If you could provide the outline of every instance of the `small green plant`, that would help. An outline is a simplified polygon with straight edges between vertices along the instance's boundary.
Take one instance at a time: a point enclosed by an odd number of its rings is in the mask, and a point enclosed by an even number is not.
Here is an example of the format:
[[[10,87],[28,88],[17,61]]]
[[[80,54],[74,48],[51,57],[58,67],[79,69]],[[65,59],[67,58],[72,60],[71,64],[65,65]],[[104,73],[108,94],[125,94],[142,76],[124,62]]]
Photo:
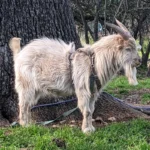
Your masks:
[[[150,103],[150,93],[146,93],[142,95],[141,100],[142,104],[145,104]]]

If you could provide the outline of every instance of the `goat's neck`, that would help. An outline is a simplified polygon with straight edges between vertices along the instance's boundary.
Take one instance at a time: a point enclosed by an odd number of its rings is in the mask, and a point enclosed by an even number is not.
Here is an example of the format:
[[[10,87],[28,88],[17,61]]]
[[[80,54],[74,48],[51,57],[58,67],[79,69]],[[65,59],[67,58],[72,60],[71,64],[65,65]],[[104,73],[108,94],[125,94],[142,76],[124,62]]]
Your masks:
[[[119,59],[118,59],[113,55],[110,57],[105,57],[108,55],[104,55],[100,57],[97,56],[96,59],[95,66],[98,77],[101,83],[102,87],[105,86],[106,83],[115,76],[120,69],[122,67],[120,61],[119,63]]]

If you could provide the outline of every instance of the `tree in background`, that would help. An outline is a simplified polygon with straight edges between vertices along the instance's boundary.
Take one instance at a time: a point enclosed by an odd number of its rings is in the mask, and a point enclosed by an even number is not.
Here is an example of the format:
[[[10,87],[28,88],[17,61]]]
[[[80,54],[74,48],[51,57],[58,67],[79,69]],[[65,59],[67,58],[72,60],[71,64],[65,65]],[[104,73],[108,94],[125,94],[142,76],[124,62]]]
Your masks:
[[[126,25],[127,28],[131,30],[135,39],[139,41],[139,43],[144,47],[141,49],[142,59],[142,64],[146,66],[147,64],[148,57],[150,52],[150,23],[149,25],[150,19],[150,1],[148,0],[96,0],[71,0],[71,2],[76,23],[79,27],[79,28],[84,30],[84,34],[86,43],[89,43],[91,36],[93,41],[97,41],[99,37],[98,36],[98,22],[99,24],[100,22],[103,27],[103,35],[104,35],[109,32],[110,32],[105,26],[105,22],[111,22],[111,23],[115,22],[115,18],[116,18]],[[91,22],[92,20],[93,24],[94,24],[92,28],[88,25],[88,22]]]

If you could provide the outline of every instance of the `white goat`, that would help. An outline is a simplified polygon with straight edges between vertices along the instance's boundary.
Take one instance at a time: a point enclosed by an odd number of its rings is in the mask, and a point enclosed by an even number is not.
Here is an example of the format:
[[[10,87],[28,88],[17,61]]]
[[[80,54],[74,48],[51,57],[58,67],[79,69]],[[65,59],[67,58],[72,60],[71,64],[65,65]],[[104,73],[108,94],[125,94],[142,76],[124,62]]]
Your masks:
[[[28,125],[31,121],[31,115],[30,108],[37,103],[40,97],[48,96],[52,97],[62,95],[66,96],[71,94],[75,92],[78,99],[78,106],[81,110],[83,117],[82,130],[85,134],[91,132],[95,130],[92,124],[92,116],[94,109],[94,105],[97,98],[102,89],[106,84],[117,72],[120,68],[124,67],[127,76],[130,84],[137,85],[136,72],[136,66],[140,64],[141,60],[137,52],[136,45],[134,38],[130,35],[126,28],[118,21],[117,22],[120,27],[112,24],[106,24],[116,30],[120,34],[116,34],[104,37],[90,47],[86,48],[82,48],[76,51],[73,43],[67,44],[60,40],[56,40],[45,38],[34,40],[28,44],[18,53],[18,48],[15,47],[13,43],[17,40],[17,38],[13,38],[10,43],[10,47],[14,53],[15,83],[15,87],[19,97],[19,107],[20,111],[19,116],[21,126],[22,125]],[[94,60],[94,69],[97,76],[101,85],[101,90],[97,89],[94,85],[94,93],[91,93],[90,86],[91,64],[91,57],[87,54],[93,54]],[[69,55],[70,51],[72,54],[72,60],[70,66]],[[18,46],[21,44],[18,42]]]

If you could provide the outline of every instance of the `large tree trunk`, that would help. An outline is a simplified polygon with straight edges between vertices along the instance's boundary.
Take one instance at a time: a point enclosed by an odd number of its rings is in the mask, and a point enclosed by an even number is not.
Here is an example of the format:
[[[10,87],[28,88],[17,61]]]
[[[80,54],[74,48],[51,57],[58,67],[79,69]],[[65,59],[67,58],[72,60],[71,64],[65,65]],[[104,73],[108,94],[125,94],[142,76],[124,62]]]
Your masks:
[[[14,87],[14,77],[13,64],[11,52],[8,49],[7,45],[0,47],[0,126],[6,125],[5,126],[9,125],[9,122],[15,121],[18,115],[17,99],[17,95],[15,94]]]
[[[74,41],[79,48],[80,44],[79,37],[78,39],[76,33],[75,26],[71,9],[69,6],[68,0],[47,0],[43,1],[39,0],[12,0],[14,1],[8,0],[1,0],[1,4],[0,5],[1,9],[0,16],[0,26],[1,24],[0,32],[1,34],[0,45],[4,45],[8,43],[9,39],[14,36],[16,36],[21,37],[23,45],[35,38],[42,37],[40,36],[45,36],[53,38],[60,38],[67,42],[70,41]]]
[[[22,39],[21,43],[23,45],[27,44],[30,40],[44,36],[52,38],[58,38],[62,39],[67,42],[74,41],[77,48],[81,46],[80,41],[76,32],[75,26],[71,9],[69,6],[69,0],[47,0],[43,1],[39,0],[1,0],[0,7],[0,34],[1,32],[0,41],[0,125],[8,124],[7,118],[11,122],[17,119],[18,113],[18,105],[17,96],[14,90],[14,78],[13,65],[12,56],[10,51],[8,47],[8,42],[10,38],[16,36]],[[44,101],[47,102],[47,100]]]

